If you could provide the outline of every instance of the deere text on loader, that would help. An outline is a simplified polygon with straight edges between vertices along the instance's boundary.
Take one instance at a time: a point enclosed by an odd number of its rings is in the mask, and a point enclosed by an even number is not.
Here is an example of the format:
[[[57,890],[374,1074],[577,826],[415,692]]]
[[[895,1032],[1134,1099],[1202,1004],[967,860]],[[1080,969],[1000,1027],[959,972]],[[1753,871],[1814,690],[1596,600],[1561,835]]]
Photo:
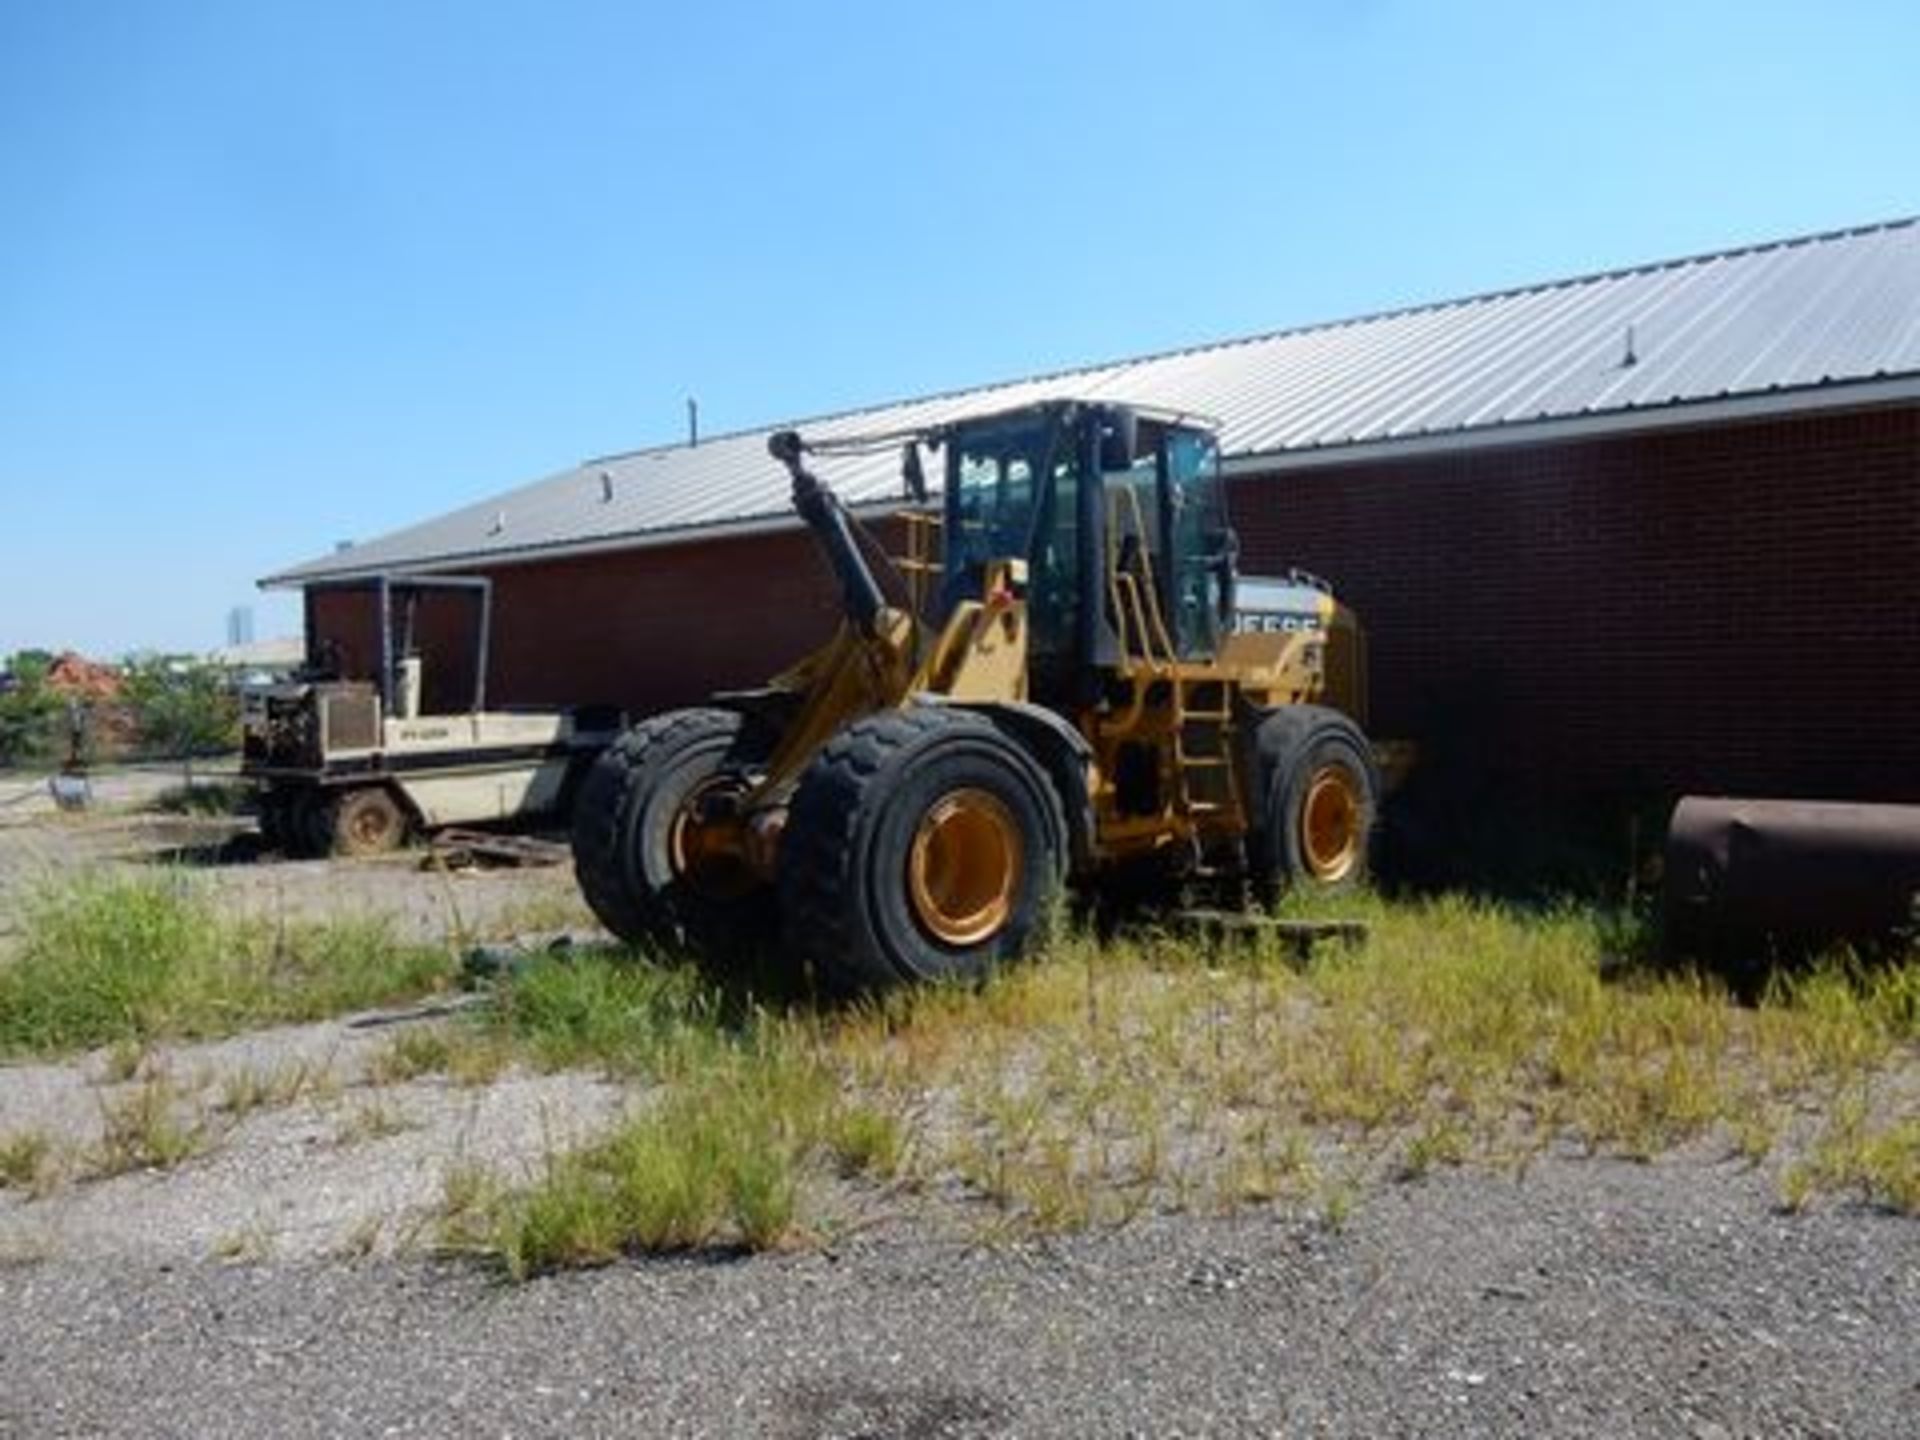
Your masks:
[[[768,441],[839,583],[846,617],[832,641],[759,690],[716,695],[709,706],[665,713],[635,726],[598,759],[580,794],[572,830],[576,871],[591,908],[619,937],[639,945],[683,944],[722,962],[734,948],[780,935],[784,953],[835,990],[874,990],[907,981],[975,977],[1030,946],[1061,887],[1128,891],[1172,882],[1237,905],[1302,886],[1343,887],[1364,877],[1380,784],[1363,731],[1364,661],[1360,629],[1322,583],[1297,574],[1280,581],[1238,576],[1214,433],[1204,422],[1146,408],[1063,400],[973,417],[910,434],[810,443],[788,430]],[[907,490],[924,502],[923,449],[944,454],[943,514],[904,515],[908,556],[893,562],[807,466],[807,457],[901,442]]]

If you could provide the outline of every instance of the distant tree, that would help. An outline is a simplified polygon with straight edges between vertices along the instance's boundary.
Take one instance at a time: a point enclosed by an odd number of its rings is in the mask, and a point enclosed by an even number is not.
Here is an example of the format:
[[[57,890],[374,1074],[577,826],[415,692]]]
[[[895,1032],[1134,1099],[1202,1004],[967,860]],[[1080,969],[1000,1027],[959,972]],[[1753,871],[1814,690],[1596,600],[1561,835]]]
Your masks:
[[[134,715],[142,748],[184,762],[190,784],[192,759],[227,752],[239,746],[239,713],[237,699],[220,668],[192,660],[146,657],[126,662],[124,696]]]
[[[55,751],[64,730],[65,705],[62,699],[47,688],[46,679],[51,657],[41,651],[23,651],[12,656],[5,668],[12,682],[0,690],[0,766],[47,758]]]

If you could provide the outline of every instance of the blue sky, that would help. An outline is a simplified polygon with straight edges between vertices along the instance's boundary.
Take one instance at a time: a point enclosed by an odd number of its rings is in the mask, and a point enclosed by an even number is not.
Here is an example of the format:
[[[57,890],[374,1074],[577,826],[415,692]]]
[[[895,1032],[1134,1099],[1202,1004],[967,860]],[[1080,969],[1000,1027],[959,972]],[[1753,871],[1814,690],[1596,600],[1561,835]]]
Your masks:
[[[254,604],[259,634],[293,629],[296,606],[253,590],[258,575],[606,452],[679,438],[691,394],[709,431],[1774,237],[1920,211],[1920,5],[1857,3],[1183,3],[467,3],[261,0],[0,0],[0,654],[21,646],[204,649],[221,643],[229,606]]]

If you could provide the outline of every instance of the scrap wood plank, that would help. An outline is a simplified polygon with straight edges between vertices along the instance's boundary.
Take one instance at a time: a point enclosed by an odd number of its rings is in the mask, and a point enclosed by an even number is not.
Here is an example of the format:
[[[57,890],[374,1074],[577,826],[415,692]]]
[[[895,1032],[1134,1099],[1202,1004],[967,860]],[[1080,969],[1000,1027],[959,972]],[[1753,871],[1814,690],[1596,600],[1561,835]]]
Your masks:
[[[570,849],[564,844],[531,836],[488,832],[452,827],[437,832],[431,842],[428,863],[450,866],[472,865],[485,861],[521,866],[548,866],[560,864],[569,859]]]

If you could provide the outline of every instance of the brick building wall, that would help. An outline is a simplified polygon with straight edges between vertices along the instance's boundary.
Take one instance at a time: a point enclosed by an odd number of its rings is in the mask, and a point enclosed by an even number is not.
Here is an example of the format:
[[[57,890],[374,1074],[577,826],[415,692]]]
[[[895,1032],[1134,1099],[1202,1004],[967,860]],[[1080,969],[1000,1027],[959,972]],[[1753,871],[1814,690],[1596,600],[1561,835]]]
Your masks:
[[[1920,800],[1920,409],[1906,408],[1308,470],[1236,481],[1232,500],[1248,570],[1298,563],[1330,579],[1369,628],[1374,731],[1443,746],[1448,761],[1504,773],[1548,791],[1693,791]]]
[[[1374,732],[1422,741],[1431,756],[1555,793],[1718,791],[1920,800],[1920,408],[1908,408],[1318,468],[1236,480],[1231,497],[1247,570],[1272,572],[1296,563],[1327,577],[1369,628]],[[640,713],[692,702],[714,689],[755,685],[830,635],[839,616],[829,572],[802,531],[496,567],[490,702],[532,705],[615,703]],[[315,612],[320,635],[348,622],[345,606]]]
[[[756,686],[832,636],[841,614],[829,571],[808,534],[797,530],[504,567],[491,572],[495,582],[492,680],[502,700],[523,704],[609,703],[639,714],[696,702],[716,689]]]
[[[757,685],[833,634],[840,615],[830,573],[806,533],[795,531],[527,563],[466,572],[489,575],[494,585],[487,686],[490,707],[615,704],[639,715],[694,702],[714,690]],[[420,609],[426,709],[461,708],[469,702],[472,622],[465,597],[429,595]],[[343,674],[366,679],[378,674],[379,632],[374,599],[366,592],[316,590],[310,598],[315,640],[334,647]]]
[[[472,593],[429,589],[418,593],[411,621],[414,647],[422,656],[422,710],[429,713],[465,710],[473,704],[478,640],[478,599]],[[380,660],[378,600],[374,590],[356,587],[336,589],[316,588],[308,596],[313,636],[321,645],[321,659],[347,676],[370,679],[378,675]],[[393,616],[395,654],[401,653],[407,634],[407,619],[398,612]],[[488,704],[498,703],[499,696],[489,693]],[[396,597],[397,612],[405,603]]]

